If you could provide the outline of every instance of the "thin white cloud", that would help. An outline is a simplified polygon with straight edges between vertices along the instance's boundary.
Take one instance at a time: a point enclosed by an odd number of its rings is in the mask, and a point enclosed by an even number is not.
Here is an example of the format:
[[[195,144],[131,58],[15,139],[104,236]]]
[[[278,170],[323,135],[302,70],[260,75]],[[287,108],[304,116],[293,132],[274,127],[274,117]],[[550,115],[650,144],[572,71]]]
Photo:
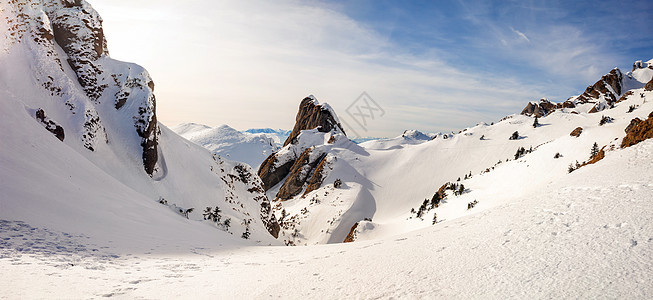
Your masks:
[[[530,39],[522,32],[517,30],[512,27],[510,27],[511,30],[521,38],[528,42],[530,42]]]

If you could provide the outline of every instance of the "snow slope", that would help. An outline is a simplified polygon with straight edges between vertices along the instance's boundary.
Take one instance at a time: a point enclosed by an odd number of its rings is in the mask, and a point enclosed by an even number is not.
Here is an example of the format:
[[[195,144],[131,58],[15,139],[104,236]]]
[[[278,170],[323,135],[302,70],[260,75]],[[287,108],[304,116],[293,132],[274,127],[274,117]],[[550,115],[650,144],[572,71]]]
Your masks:
[[[22,221],[56,230],[88,235],[98,240],[115,239],[121,236],[128,240],[133,236],[152,236],[158,227],[157,236],[173,235],[182,240],[197,234],[205,237],[209,229],[215,236],[211,241],[226,239],[225,231],[237,237],[248,231],[252,240],[267,244],[279,244],[268,231],[276,221],[271,219],[269,202],[260,187],[261,182],[250,167],[214,156],[208,150],[187,141],[156,121],[154,84],[142,66],[110,59],[101,32],[101,19],[87,2],[35,1],[3,3],[1,24],[11,38],[5,39],[0,57],[0,147],[0,219]],[[222,210],[221,221],[231,220],[230,226],[204,220],[202,212],[205,208],[218,206]],[[186,216],[181,213],[191,209]]]
[[[278,220],[283,209],[293,222],[281,222],[282,228],[280,239],[292,240],[294,244],[338,243],[344,241],[356,223],[362,226],[354,231],[358,240],[378,239],[430,226],[435,212],[440,220],[456,218],[468,213],[467,204],[478,200],[475,210],[486,209],[504,201],[537,193],[546,183],[566,176],[569,164],[587,161],[593,144],[598,143],[599,147],[619,145],[625,129],[633,118],[645,119],[653,109],[653,92],[643,90],[641,81],[639,87],[614,106],[598,113],[579,112],[579,108],[557,110],[539,119],[540,126],[533,128],[534,118],[523,115],[511,115],[492,125],[482,123],[455,134],[437,134],[433,140],[412,140],[405,137],[361,143],[360,147],[344,142],[326,146],[327,152],[335,157],[335,163],[329,169],[320,189],[299,195],[288,201],[272,201]],[[462,183],[467,188],[461,196],[450,195],[439,207],[418,218],[410,210],[417,210],[425,199],[430,200],[438,189],[448,182]],[[515,161],[515,153],[522,147],[534,151]],[[583,127],[581,137],[573,137],[569,134],[577,127]],[[644,77],[639,73],[648,73],[650,69],[638,69],[633,72],[635,78]],[[598,124],[604,115],[615,119],[604,125]],[[332,183],[339,178],[343,181],[343,187],[336,189]],[[268,197],[273,200],[278,187],[268,190]],[[514,140],[508,139],[517,130],[520,138]],[[638,108],[628,113],[631,106]],[[559,152],[563,157],[553,158]],[[317,147],[324,142],[314,142]]]
[[[0,298],[92,298],[96,297],[149,298],[391,298],[395,297],[452,298],[653,298],[651,262],[653,247],[653,140],[648,140],[623,150],[618,147],[632,118],[646,119],[653,110],[653,92],[642,88],[653,74],[646,65],[626,74],[633,93],[619,92],[623,99],[589,114],[594,102],[557,110],[539,119],[540,126],[533,127],[534,118],[515,114],[491,125],[481,124],[454,134],[439,134],[430,140],[413,131],[399,138],[359,145],[349,141],[341,130],[299,129],[295,141],[274,153],[278,159],[270,165],[299,161],[297,169],[266,192],[275,198],[291,176],[319,178],[319,182],[301,181],[299,194],[269,202],[260,179],[249,166],[224,159],[183,138],[156,121],[154,85],[146,71],[139,66],[110,59],[101,30],[101,18],[85,1],[27,1],[2,2],[0,29],[8,33],[0,49],[0,196]],[[412,213],[448,181],[465,185],[461,195],[449,194],[438,206],[419,215]],[[568,167],[588,160],[593,143],[606,150],[604,159],[568,173]],[[220,222],[204,220],[204,207],[221,207]],[[278,218],[282,220],[278,240],[268,233]],[[338,121],[334,111],[328,108],[330,124]],[[180,130],[187,133],[203,127],[192,125]],[[578,138],[569,134],[578,127],[584,129]],[[610,116],[613,120],[600,125],[603,116]],[[311,247],[280,247],[284,243]],[[600,94],[599,103],[609,102]],[[320,163],[309,167],[304,161]],[[354,243],[340,243],[349,237]],[[516,131],[518,139],[508,139]]]
[[[191,123],[185,123],[172,128],[176,133],[193,142],[204,147],[213,153],[232,160],[246,163],[256,169],[265,159],[268,156],[279,149],[279,143],[265,133],[257,133],[257,134],[238,131],[226,125],[223,125],[213,128],[203,125]]]
[[[229,299],[280,297],[310,299],[341,298],[592,298],[650,298],[653,294],[651,262],[653,255],[653,168],[653,141],[649,140],[629,148],[612,152],[599,163],[587,166],[543,185],[538,193],[512,199],[490,209],[475,212],[400,236],[344,244],[303,247],[216,247],[161,253],[148,253],[118,250],[113,256],[91,255],[83,257],[62,255],[41,250],[21,250],[16,246],[1,249],[0,271],[7,276],[0,283],[0,294],[13,298],[36,298],[47,297],[84,298],[106,296],[126,298],[183,298],[208,299],[217,296]],[[12,234],[23,234],[32,228],[23,225],[21,230],[1,232],[5,244],[22,245],[21,237],[5,238]],[[83,238],[50,233],[73,245]],[[47,237],[49,233],[38,228],[31,231]],[[42,241],[28,240],[42,246]]]

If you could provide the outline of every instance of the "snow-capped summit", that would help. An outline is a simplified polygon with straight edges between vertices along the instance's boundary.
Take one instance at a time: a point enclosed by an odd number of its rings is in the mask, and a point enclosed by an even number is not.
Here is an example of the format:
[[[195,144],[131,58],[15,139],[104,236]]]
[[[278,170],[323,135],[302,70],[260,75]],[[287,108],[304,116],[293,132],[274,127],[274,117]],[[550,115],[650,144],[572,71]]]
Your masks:
[[[279,149],[276,141],[265,133],[255,133],[241,132],[227,125],[222,125],[214,128],[204,125],[192,123],[183,123],[171,129],[191,141],[209,150],[213,153],[232,160],[246,163],[254,168],[256,168],[271,154]]]

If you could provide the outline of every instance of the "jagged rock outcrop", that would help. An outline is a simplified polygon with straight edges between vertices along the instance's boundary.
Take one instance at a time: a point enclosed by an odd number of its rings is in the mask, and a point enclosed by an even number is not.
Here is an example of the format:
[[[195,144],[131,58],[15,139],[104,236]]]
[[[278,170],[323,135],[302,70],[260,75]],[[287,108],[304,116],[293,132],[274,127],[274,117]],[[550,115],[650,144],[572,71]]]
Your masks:
[[[566,100],[560,103],[554,103],[546,99],[542,99],[538,102],[529,102],[520,114],[525,115],[542,117],[547,115],[556,110],[566,108],[574,109],[580,105],[589,103],[594,105],[587,112],[594,113],[599,112],[614,107],[614,104],[625,100],[627,96],[632,94],[632,92],[627,92],[622,95],[625,87],[631,88],[635,86],[643,86],[646,81],[642,81],[642,74],[646,74],[647,70],[638,70],[648,68],[653,69],[651,65],[637,61],[633,66],[633,71],[639,75],[628,73],[624,74],[617,68],[613,69],[592,85],[587,87],[585,91],[580,95]],[[653,82],[648,82],[645,87],[653,91]],[[575,114],[575,111],[570,112]]]
[[[291,168],[288,176],[276,196],[278,199],[287,200],[301,193],[304,187],[304,185],[309,179],[316,169],[316,166],[325,158],[326,154],[322,153],[317,148],[309,148],[304,151],[295,162]]]
[[[301,101],[293,130],[284,143],[284,147],[271,155],[262,163],[258,171],[266,191],[285,180],[276,197],[283,200],[289,199],[301,193],[306,183],[311,180],[316,168],[324,158],[324,151],[317,149],[313,146],[328,145],[336,143],[339,136],[345,136],[344,130],[332,108],[326,103],[321,104],[311,95]],[[329,133],[328,139],[321,144],[318,139],[309,141],[308,144],[298,142],[303,131],[310,135]],[[311,186],[315,189],[319,181],[316,177]]]
[[[102,27],[102,20],[97,12],[87,4],[81,1],[71,1],[65,0],[62,7],[47,11],[48,17],[51,23],[55,40],[68,56],[67,62],[77,75],[77,79],[89,98],[97,102],[108,85],[101,82],[100,74],[104,73],[100,67],[94,63],[96,61],[106,53],[106,43]]]
[[[583,94],[580,95],[575,99],[581,103],[587,103],[592,101],[590,100],[598,100],[602,95],[609,104],[616,102],[622,93],[622,89],[623,73],[617,68],[615,68],[607,74],[601,77],[601,79],[591,86],[587,87]]]
[[[289,160],[283,163],[279,163],[279,161],[277,157],[277,153],[273,153],[262,163],[258,171],[258,175],[262,180],[263,186],[266,191],[273,187],[283,180],[289,173],[294,163],[294,160]]]
[[[547,115],[556,109],[557,105],[544,98],[543,98],[536,102],[529,102],[526,107],[522,110],[521,114],[524,115],[543,117]]]
[[[327,171],[329,163],[329,158],[330,158],[329,154],[324,155],[315,169],[312,176],[307,182],[307,186],[304,192],[303,196],[305,196],[309,193],[320,188],[323,182],[327,175]]]
[[[299,110],[296,117],[296,122],[291,133],[284,143],[285,146],[295,141],[302,130],[314,129],[317,128],[321,132],[329,132],[332,130],[338,131],[344,134],[345,132],[338,120],[337,117],[329,105],[325,103],[319,104],[314,96],[310,95],[302,100],[299,107]]]
[[[653,138],[653,112],[651,112],[646,120],[642,120],[638,118],[632,119],[629,125],[625,128],[626,135],[623,139],[621,145],[622,148],[626,148],[641,142],[647,139]]]
[[[48,118],[45,113],[43,109],[39,109],[35,112],[35,116],[38,121],[45,127],[45,129],[54,134],[60,141],[64,141],[65,136],[64,129],[53,121]]]

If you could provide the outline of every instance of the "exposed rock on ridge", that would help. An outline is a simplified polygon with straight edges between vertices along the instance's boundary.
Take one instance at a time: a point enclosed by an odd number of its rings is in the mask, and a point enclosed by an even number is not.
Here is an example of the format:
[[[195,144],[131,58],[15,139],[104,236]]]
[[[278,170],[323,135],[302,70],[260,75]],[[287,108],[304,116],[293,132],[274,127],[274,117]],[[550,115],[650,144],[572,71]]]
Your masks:
[[[319,104],[316,98],[311,95],[301,101],[293,130],[284,143],[284,147],[271,155],[262,163],[258,171],[266,191],[285,180],[278,193],[277,198],[285,200],[301,193],[305,185],[315,173],[316,168],[324,158],[324,152],[313,147],[324,143],[312,144],[301,144],[298,140],[302,131],[314,130],[318,133],[330,133],[329,140],[333,144],[336,140],[335,135],[346,135],[335,113],[327,103]],[[313,189],[321,181],[316,178],[312,183]]]
[[[642,120],[638,118],[631,120],[630,124],[625,128],[626,135],[622,141],[621,146],[623,148],[629,147],[636,144],[641,142],[647,139],[653,138],[653,112],[651,112],[646,120]]]
[[[328,104],[319,104],[314,96],[310,95],[302,100],[300,104],[298,113],[296,117],[296,122],[291,133],[284,143],[285,146],[291,143],[295,140],[302,130],[305,130],[317,128],[321,132],[329,132],[334,129],[344,134],[345,132]]]

